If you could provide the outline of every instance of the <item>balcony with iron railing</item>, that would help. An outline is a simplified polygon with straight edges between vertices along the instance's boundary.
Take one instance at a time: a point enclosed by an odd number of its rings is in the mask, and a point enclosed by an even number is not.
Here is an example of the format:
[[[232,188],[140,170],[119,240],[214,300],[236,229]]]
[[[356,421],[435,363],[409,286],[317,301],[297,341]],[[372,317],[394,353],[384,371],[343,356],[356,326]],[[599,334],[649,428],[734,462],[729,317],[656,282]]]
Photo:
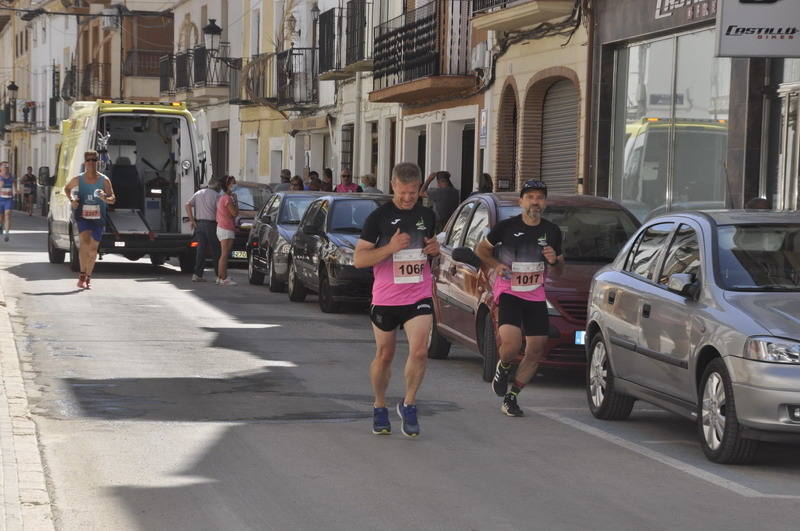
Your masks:
[[[230,78],[229,55],[230,45],[226,42],[221,42],[219,49],[202,46],[195,47],[192,54],[193,69],[192,90],[192,100],[207,101],[214,99],[222,100],[228,99]]]
[[[318,100],[317,80],[318,72],[318,48],[291,48],[276,54],[277,106],[289,109],[302,108],[306,106],[316,104]]]
[[[160,51],[138,50],[129,50],[126,55],[125,61],[123,65],[123,76],[148,77],[159,77],[160,73],[160,58],[165,54]]]
[[[193,56],[191,50],[185,50],[175,54],[174,59],[175,72],[174,76],[176,92],[181,93],[191,92],[193,85]]]
[[[175,77],[175,57],[171,54],[163,55],[159,58],[159,91],[162,98],[170,98],[176,94]]]
[[[242,104],[244,101],[241,82],[242,66],[242,59],[240,58],[229,59],[228,77],[229,75],[228,98],[230,104]]]
[[[407,103],[465,92],[477,85],[477,76],[470,70],[469,57],[470,45],[469,4],[465,2],[442,0],[432,0],[430,3],[405,13],[380,25],[375,28],[374,51],[373,91],[368,98],[373,102],[394,102]]]
[[[513,31],[557,18],[569,16],[576,5],[573,0],[471,0],[472,27],[477,30]]]
[[[343,32],[343,26],[345,18],[342,8],[332,8],[320,14],[318,27],[319,35],[319,80],[337,80],[351,78],[353,74],[344,70],[344,50],[345,36]]]
[[[246,101],[263,105],[274,105],[278,102],[277,81],[277,54],[269,52],[256,56],[242,67],[241,79],[244,86],[245,98]]]
[[[111,86],[111,65],[107,63],[92,62],[87,64],[81,73],[80,91],[79,94],[82,99],[88,99],[109,98]]]
[[[372,38],[373,3],[365,0],[350,0],[346,4],[345,40],[346,44],[345,57],[345,71],[369,71],[373,69],[373,46],[374,42]]]

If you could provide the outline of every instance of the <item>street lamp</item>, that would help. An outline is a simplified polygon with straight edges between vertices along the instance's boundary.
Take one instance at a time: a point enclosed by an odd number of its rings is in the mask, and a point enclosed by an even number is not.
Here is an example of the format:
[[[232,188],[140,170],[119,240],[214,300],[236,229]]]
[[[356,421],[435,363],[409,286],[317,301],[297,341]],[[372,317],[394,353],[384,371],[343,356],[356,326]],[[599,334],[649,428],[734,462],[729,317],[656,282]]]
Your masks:
[[[312,19],[314,23],[317,23],[319,18],[320,12],[320,10],[317,3],[314,3],[312,8],[311,11]]]
[[[216,23],[216,19],[209,19],[209,23],[204,27],[202,29],[207,49],[212,50],[216,50],[217,48],[216,44],[223,30]]]
[[[9,122],[16,122],[16,117],[17,107],[16,103],[17,95],[19,88],[12,79],[9,85],[8,84],[7,89],[9,96]]]
[[[297,27],[297,20],[291,12],[286,19],[286,24],[289,31],[290,35],[296,35],[300,36],[300,31]]]

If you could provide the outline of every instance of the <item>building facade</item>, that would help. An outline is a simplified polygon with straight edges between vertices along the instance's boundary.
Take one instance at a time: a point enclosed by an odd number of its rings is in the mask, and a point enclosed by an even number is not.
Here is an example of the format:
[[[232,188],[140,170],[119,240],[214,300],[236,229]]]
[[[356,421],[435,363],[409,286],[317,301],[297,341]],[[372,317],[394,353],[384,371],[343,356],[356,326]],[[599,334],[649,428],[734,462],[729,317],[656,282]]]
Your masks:
[[[694,208],[742,208],[752,197],[766,197],[774,208],[797,208],[797,163],[800,146],[796,141],[797,100],[800,88],[800,71],[797,58],[716,58],[716,0],[672,3],[656,0],[595,1],[596,20],[593,43],[594,77],[592,100],[591,182],[587,191],[620,201],[642,219],[660,212]]]

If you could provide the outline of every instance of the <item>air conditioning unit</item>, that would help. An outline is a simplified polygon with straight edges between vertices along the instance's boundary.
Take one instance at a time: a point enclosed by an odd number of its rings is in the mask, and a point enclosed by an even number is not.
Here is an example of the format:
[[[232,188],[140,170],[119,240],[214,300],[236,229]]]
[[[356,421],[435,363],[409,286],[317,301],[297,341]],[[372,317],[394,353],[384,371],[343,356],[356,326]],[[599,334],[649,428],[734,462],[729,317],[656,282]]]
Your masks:
[[[102,17],[101,16],[102,21],[101,26],[104,30],[115,30],[119,28],[120,17],[117,9],[110,8],[112,9],[103,9],[101,13]]]
[[[471,53],[471,70],[482,70],[488,66],[489,56],[488,45],[487,41],[482,41],[473,47]]]

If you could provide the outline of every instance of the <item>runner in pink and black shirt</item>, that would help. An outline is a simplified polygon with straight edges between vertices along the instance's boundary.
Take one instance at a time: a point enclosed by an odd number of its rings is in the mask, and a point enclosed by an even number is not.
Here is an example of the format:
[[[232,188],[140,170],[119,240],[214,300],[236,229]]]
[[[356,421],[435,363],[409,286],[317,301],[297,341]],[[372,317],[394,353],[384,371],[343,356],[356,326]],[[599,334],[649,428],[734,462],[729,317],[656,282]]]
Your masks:
[[[370,314],[377,347],[376,356],[371,365],[371,379],[375,397],[374,405],[373,434],[390,434],[391,430],[385,399],[395,349],[397,328],[403,326],[409,343],[409,355],[405,366],[406,388],[404,399],[396,406],[402,422],[402,431],[406,436],[415,437],[419,435],[416,404],[416,394],[423,379],[427,362],[428,339],[431,331],[433,306],[431,297],[433,283],[428,258],[439,254],[439,244],[434,236],[435,216],[432,210],[418,205],[421,176],[419,168],[414,163],[398,163],[392,173],[393,200],[372,212],[365,222],[362,233],[355,250],[354,265],[359,268],[372,267],[374,277],[372,306]]]
[[[517,402],[517,395],[535,374],[548,337],[549,321],[544,283],[549,271],[559,275],[563,268],[564,260],[561,249],[562,235],[559,226],[542,218],[546,205],[547,189],[544,181],[530,180],[523,183],[520,195],[521,214],[496,224],[476,250],[484,265],[496,273],[492,294],[499,308],[498,319],[500,341],[499,358],[492,386],[495,393],[504,398],[501,410],[509,416],[523,416]],[[523,331],[525,336],[525,353],[509,392],[508,385],[512,361],[517,358],[522,344]]]

